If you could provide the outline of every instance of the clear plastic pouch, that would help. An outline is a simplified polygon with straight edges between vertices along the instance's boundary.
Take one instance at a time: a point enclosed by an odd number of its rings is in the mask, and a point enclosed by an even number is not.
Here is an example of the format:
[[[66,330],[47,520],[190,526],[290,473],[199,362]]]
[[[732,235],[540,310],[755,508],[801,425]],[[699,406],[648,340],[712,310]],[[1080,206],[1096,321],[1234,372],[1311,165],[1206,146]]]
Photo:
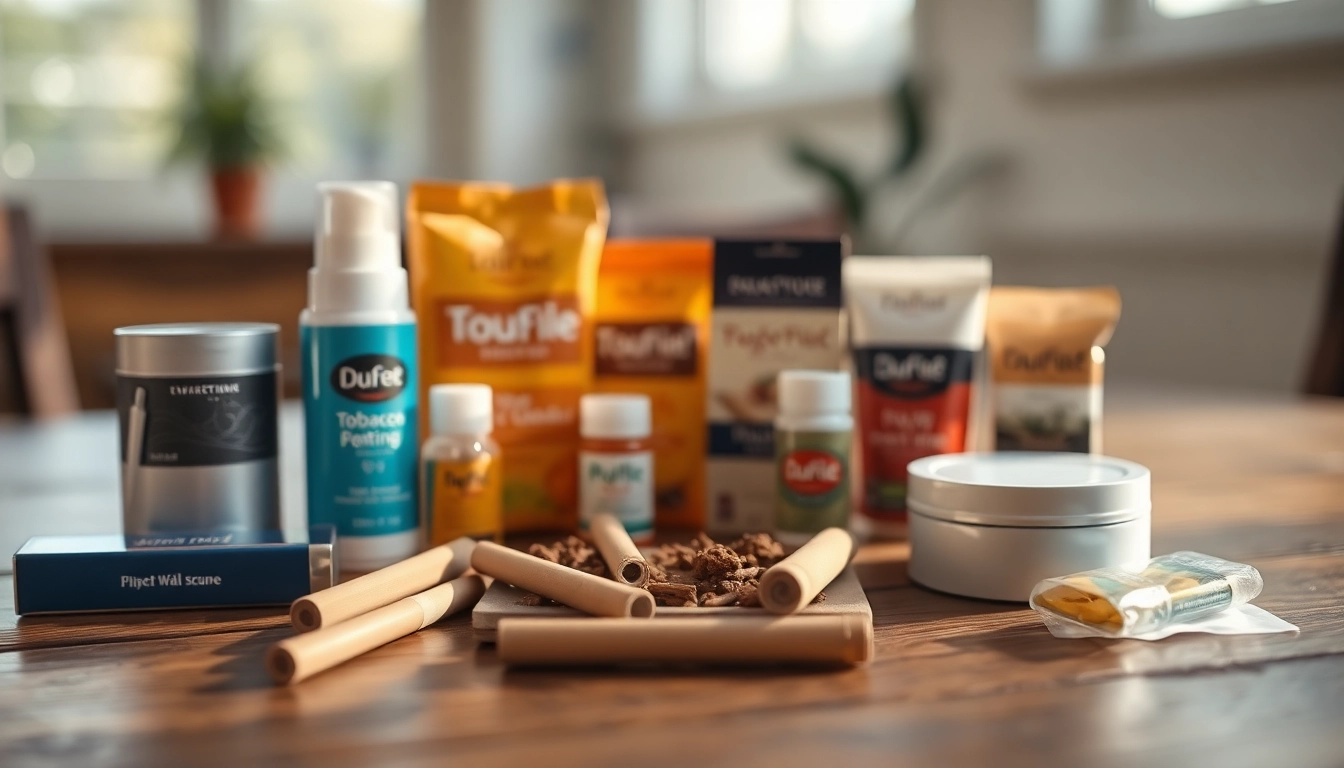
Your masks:
[[[1261,592],[1264,580],[1254,567],[1194,552],[1182,551],[1152,559],[1142,566],[1098,569],[1044,580],[1034,588],[1029,603],[1040,614],[1053,635],[1064,637],[1098,637],[1156,639],[1184,631],[1204,631],[1225,634],[1242,634],[1293,631],[1296,627],[1247,603]],[[1234,608],[1239,610],[1239,621],[1213,621],[1208,618]]]

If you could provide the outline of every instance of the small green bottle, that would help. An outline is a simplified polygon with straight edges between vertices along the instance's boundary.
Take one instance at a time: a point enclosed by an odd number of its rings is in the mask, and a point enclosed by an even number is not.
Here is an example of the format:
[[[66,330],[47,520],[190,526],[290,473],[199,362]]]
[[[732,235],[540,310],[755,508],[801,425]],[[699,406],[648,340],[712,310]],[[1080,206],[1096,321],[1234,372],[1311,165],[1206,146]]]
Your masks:
[[[851,381],[848,373],[832,371],[782,371],[777,378],[779,413],[775,422],[776,471],[776,537],[785,544],[802,544],[827,527],[847,528],[850,514],[850,480],[853,419],[851,412]]]

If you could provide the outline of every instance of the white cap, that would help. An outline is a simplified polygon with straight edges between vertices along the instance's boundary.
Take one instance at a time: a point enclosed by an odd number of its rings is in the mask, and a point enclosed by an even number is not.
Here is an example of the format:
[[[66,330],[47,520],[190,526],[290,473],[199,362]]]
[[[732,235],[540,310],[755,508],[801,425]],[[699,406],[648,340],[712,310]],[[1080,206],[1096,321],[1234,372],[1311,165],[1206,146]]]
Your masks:
[[[908,508],[917,514],[954,523],[1022,528],[1106,526],[1150,515],[1150,470],[1134,462],[1093,454],[1032,452],[944,454],[917,459],[908,465]]]
[[[318,185],[319,209],[315,234],[315,265],[309,272],[309,308],[315,311],[351,312],[406,309],[408,305],[407,272],[401,265],[400,236],[396,186],[391,181],[325,182]]]
[[[493,429],[492,388],[483,384],[440,384],[429,387],[430,423],[433,436],[489,434]]]
[[[580,401],[581,433],[583,437],[602,439],[636,439],[648,437],[651,431],[651,409],[649,397],[643,395],[623,394],[591,394],[582,396]]]
[[[779,413],[794,416],[841,414],[849,415],[851,409],[851,381],[848,373],[836,371],[788,370],[779,373],[777,380]]]

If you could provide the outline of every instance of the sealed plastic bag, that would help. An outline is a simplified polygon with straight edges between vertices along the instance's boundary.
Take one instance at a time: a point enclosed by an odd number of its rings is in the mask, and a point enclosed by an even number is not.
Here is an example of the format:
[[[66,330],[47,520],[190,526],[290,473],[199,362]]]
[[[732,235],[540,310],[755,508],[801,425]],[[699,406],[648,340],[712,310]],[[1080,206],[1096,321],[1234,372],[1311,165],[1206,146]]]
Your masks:
[[[1098,569],[1042,581],[1033,590],[1029,603],[1040,614],[1053,635],[1060,637],[1101,637],[1155,640],[1183,632],[1205,632],[1217,634],[1255,634],[1296,631],[1297,627],[1249,603],[1263,588],[1263,579],[1254,567],[1184,550],[1153,559],[1141,567]]]

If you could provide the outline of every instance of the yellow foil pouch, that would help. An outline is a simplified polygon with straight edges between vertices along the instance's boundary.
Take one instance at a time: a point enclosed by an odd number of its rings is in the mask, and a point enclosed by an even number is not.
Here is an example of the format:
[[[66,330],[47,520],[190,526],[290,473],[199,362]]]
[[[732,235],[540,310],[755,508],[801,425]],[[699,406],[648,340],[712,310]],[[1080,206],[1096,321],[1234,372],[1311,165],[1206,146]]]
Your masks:
[[[592,320],[596,277],[609,219],[604,190],[599,180],[575,180],[520,190],[502,184],[417,182],[408,197],[408,257],[413,307],[419,320],[420,390],[422,404],[431,385],[442,383],[485,383],[494,388],[495,438],[501,444],[504,520],[508,532],[575,528],[577,520],[578,399],[592,385]],[[421,434],[427,434],[428,408],[421,408]]]

